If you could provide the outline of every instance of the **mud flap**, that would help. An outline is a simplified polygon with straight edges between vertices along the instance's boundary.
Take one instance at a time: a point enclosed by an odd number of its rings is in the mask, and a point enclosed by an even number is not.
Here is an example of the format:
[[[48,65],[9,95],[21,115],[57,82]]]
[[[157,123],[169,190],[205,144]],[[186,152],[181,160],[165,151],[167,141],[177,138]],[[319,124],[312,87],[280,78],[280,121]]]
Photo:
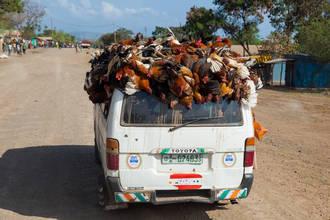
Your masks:
[[[99,186],[100,184],[99,193],[101,193],[100,199],[101,198],[102,198],[100,202],[99,203],[104,209],[106,211],[129,208],[127,203],[116,203],[115,200],[114,193],[109,185],[105,180],[104,175],[100,175],[99,178]]]

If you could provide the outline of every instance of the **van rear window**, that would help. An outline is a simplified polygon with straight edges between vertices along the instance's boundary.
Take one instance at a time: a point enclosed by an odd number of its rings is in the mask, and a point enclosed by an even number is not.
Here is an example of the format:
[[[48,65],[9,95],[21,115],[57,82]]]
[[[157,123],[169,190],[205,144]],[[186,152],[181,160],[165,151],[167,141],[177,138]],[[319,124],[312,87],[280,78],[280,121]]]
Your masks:
[[[215,126],[238,125],[242,125],[242,117],[240,104],[233,100],[223,99],[219,102],[210,102],[202,104],[196,104],[194,102],[191,110],[189,110],[184,106],[177,104],[174,109],[169,108],[169,105],[162,103],[157,99],[149,94],[142,91],[129,96],[126,95],[124,99],[122,111],[121,124],[125,126],[174,126],[186,123],[198,119],[203,118],[203,120],[197,121],[188,125],[189,126]]]

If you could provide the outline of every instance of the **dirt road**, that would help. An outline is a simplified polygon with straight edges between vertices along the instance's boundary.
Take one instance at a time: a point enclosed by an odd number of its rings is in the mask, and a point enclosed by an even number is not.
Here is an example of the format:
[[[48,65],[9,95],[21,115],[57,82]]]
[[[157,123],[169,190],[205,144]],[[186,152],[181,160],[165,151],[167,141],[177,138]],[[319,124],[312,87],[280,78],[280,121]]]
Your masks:
[[[92,106],[82,88],[85,72],[89,69],[88,56],[84,54],[75,54],[75,49],[41,49],[22,57],[14,57],[8,60],[0,60],[0,219],[127,219],[279,219],[330,219],[329,201],[330,193],[330,97],[320,94],[310,94],[287,91],[264,90],[260,92],[259,104],[256,109],[257,120],[271,131],[257,146],[258,169],[250,196],[236,205],[181,204],[160,206],[144,205],[134,205],[127,210],[104,212],[98,207],[96,190],[97,180],[96,174],[97,168],[93,161],[93,130]]]

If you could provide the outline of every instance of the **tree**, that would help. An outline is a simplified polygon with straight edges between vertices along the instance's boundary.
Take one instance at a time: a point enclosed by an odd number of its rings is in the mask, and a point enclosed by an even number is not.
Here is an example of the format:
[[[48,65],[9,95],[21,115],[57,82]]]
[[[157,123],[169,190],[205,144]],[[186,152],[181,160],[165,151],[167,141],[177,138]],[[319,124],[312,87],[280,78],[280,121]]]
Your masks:
[[[261,53],[264,55],[268,55],[277,56],[279,57],[286,54],[295,54],[297,51],[298,44],[294,41],[292,37],[282,33],[278,32],[272,32],[268,37],[268,39],[264,40],[262,43],[261,49]]]
[[[134,33],[130,30],[124,28],[120,28],[115,32],[116,34],[116,41],[127,40],[127,39],[131,39]]]
[[[168,29],[164,27],[156,26],[154,31],[152,32],[152,36],[156,38],[166,38],[169,34],[169,33]]]
[[[99,41],[101,41],[103,45],[111,45],[109,44],[114,43],[114,34],[112,33],[105,33],[107,34],[103,34],[99,39]]]
[[[40,27],[42,17],[45,15],[45,8],[37,3],[33,2],[29,0],[24,0],[22,1],[24,4],[24,9],[23,7],[24,12],[20,13],[14,12],[10,13],[9,12],[7,16],[8,22],[11,26],[21,31],[24,38],[28,39],[33,37],[34,35],[35,37],[35,31],[38,30],[40,31],[41,25]]]
[[[164,38],[168,37],[170,33],[168,29],[168,28],[157,26],[156,26],[154,31],[152,32],[152,36],[156,38]],[[187,35],[184,27],[177,27],[171,26],[173,27],[169,27],[179,41],[180,41],[187,37]]]
[[[101,36],[99,39],[103,44],[104,45],[110,45],[110,44],[115,42],[115,35],[116,37],[116,42],[123,40],[131,39],[133,34],[134,33],[130,30],[124,28],[120,28],[114,33],[107,33]]]
[[[75,41],[75,36],[72,35],[63,31],[55,31],[57,30],[53,31],[53,40],[56,41],[63,43],[74,43]],[[49,33],[48,30],[47,33]]]
[[[16,12],[17,13],[22,13],[23,11],[24,3],[19,0],[0,0],[0,29],[3,28],[8,29],[6,28],[10,28],[7,21],[7,17],[8,13]]]
[[[43,33],[38,34],[38,36],[43,37],[48,37],[52,36],[54,41],[57,41],[61,43],[75,43],[75,36],[72,35],[63,31],[58,31],[49,29],[45,29],[44,28]]]
[[[249,51],[249,44],[251,44],[251,40],[258,38],[256,35],[258,31],[257,25],[263,22],[263,15],[271,5],[271,1],[265,0],[233,0],[229,1],[225,0],[214,0],[214,4],[218,6],[218,10],[216,12],[217,19],[219,20],[221,27],[227,35],[239,43],[248,54],[251,55]]]
[[[330,24],[329,13],[327,16],[321,19],[314,19],[307,25],[301,27],[299,32],[297,36],[297,39],[299,43],[298,49],[299,51],[312,56],[319,57],[327,61],[330,61],[330,37],[329,30]]]
[[[214,33],[218,30],[219,26],[219,23],[212,9],[207,9],[203,7],[198,8],[194,6],[190,10],[187,14],[186,19],[185,29],[188,35],[195,39],[199,39],[200,38],[205,41],[206,40],[212,40],[214,37]]]
[[[324,8],[328,4],[327,0],[273,0],[269,7],[268,6],[269,17],[273,26],[274,26],[277,32],[284,32],[288,38],[298,31],[300,27],[309,23],[312,19],[321,15]]]
[[[17,13],[23,12],[24,2],[23,2],[20,0],[0,0],[0,15],[3,14],[10,12],[19,12]]]

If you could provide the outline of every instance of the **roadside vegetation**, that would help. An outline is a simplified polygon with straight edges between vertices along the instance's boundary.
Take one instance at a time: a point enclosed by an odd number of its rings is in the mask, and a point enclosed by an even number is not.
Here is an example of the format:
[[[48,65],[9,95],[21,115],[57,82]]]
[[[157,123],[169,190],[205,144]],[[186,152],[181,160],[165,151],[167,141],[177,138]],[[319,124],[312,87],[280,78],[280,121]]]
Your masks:
[[[75,37],[63,31],[57,31],[56,28],[50,29],[46,26],[44,28],[42,32],[41,24],[42,20],[46,13],[45,8],[40,4],[36,2],[29,0],[0,0],[0,34],[6,30],[16,30],[20,31],[24,39],[29,39],[40,36],[41,38],[42,36],[53,37],[54,41],[70,43],[75,43]]]
[[[288,54],[302,54],[314,56],[326,60],[330,60],[330,49],[329,38],[330,40],[329,25],[330,3],[326,0],[235,0],[231,1],[221,0],[213,0],[214,8],[208,9],[201,7],[192,6],[190,10],[186,13],[186,20],[185,25],[169,27],[179,40],[191,39],[206,41],[217,39],[216,33],[221,30],[231,39],[234,44],[238,44],[242,46],[247,54],[250,54],[250,45],[262,45],[263,50],[271,54],[279,55]],[[39,4],[30,0],[0,0],[0,32],[9,29],[16,29],[22,32],[24,38],[31,38],[38,35],[45,36],[51,31],[53,38],[59,40],[74,41],[74,37],[62,31],[50,30],[46,28],[42,33],[40,23],[45,14],[45,8]],[[93,43],[98,46],[110,45],[113,42],[131,38],[135,34],[130,30],[122,27],[114,31],[103,35]],[[258,35],[258,25],[263,22],[267,16],[275,30],[266,39],[261,39]],[[156,26],[152,34],[152,38],[165,38],[169,33],[167,27]]]

